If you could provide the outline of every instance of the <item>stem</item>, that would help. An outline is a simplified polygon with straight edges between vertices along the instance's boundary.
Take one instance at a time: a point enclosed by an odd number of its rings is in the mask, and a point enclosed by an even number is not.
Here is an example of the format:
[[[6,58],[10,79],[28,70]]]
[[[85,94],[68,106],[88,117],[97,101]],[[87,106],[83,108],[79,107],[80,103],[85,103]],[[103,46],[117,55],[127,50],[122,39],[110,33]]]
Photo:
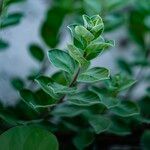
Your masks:
[[[73,79],[69,85],[69,87],[72,87],[76,81],[78,76],[80,72],[80,67],[79,67],[76,74],[75,75]],[[58,103],[64,102],[63,101],[65,97],[66,95],[66,94],[62,96],[64,97],[61,97]]]

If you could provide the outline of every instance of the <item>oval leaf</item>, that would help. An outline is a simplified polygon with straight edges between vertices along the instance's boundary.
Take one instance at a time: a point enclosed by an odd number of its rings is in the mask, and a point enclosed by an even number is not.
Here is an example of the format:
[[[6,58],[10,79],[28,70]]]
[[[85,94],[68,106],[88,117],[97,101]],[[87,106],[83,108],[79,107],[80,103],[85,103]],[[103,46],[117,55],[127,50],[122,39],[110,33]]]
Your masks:
[[[11,128],[11,129],[3,133],[0,137],[0,147],[4,150],[40,150],[58,150],[58,143],[56,138],[52,133],[48,132],[48,131],[36,126],[19,126],[17,127]]]
[[[76,63],[69,54],[63,51],[56,49],[52,49],[54,50],[50,50],[48,53],[48,57],[50,61],[52,64],[60,69],[61,69],[69,73],[70,74],[74,74],[75,71],[77,67]]]
[[[91,69],[90,69],[83,73],[79,75],[78,79],[77,80],[78,82],[82,82],[91,83],[103,80],[109,79],[109,76],[110,74],[108,69],[101,67],[96,67]]]
[[[122,101],[118,106],[111,108],[111,111],[115,114],[119,116],[126,117],[127,117],[139,114],[139,109],[137,105],[135,105],[137,104],[131,101]]]

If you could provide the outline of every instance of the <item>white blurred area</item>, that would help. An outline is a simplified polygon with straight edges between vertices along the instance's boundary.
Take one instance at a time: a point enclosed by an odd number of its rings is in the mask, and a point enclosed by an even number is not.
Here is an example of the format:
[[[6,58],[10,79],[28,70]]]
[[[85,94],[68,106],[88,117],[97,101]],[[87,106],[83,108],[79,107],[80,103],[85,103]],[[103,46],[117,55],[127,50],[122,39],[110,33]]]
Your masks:
[[[1,32],[0,33],[0,39],[2,36],[2,38],[10,43],[10,47],[7,50],[0,53],[0,100],[6,105],[10,104],[11,105],[15,104],[17,99],[18,95],[13,89],[10,84],[10,79],[13,77],[20,76],[23,78],[33,69],[31,68],[36,68],[40,67],[38,63],[31,58],[28,52],[28,47],[32,42],[37,43],[39,43],[45,50],[46,51],[48,50],[40,38],[40,34],[39,31],[41,24],[44,19],[45,14],[48,6],[48,3],[44,0],[27,0],[26,2],[19,4],[15,5],[9,9],[11,10],[9,11],[23,11],[24,15],[24,17],[19,25],[12,27],[9,28]],[[120,39],[120,37],[126,37],[126,33],[127,33],[126,29],[123,27],[116,31],[118,32],[111,33],[107,35],[106,36],[116,41],[116,46],[109,51],[105,53],[100,57],[99,57],[93,61],[92,66],[95,65],[100,66],[104,66],[110,69],[112,73],[117,73],[121,71],[115,69],[116,67],[114,63],[114,59],[118,57],[120,55],[120,51],[118,49],[118,42]],[[62,49],[66,48],[66,45],[70,39],[70,37],[67,31],[67,28],[64,28],[64,33],[62,42],[60,43],[58,47]],[[135,48],[131,45],[129,45],[126,49],[121,51],[122,55],[122,57],[126,57],[130,59],[130,52],[129,50]],[[137,93],[143,89],[144,91],[144,88],[140,88],[137,92]]]

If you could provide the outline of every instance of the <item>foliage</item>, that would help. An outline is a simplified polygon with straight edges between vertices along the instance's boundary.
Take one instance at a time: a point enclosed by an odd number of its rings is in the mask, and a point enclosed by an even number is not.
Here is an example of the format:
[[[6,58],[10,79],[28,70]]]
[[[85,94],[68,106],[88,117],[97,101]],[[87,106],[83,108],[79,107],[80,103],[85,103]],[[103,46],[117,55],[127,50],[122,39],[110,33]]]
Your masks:
[[[149,82],[150,77],[146,72],[150,65],[149,58],[150,53],[149,46],[149,37],[150,29],[149,22],[150,12],[149,1],[128,0],[124,1],[120,0],[105,1],[97,0],[80,0],[76,1],[72,0],[54,0],[52,5],[48,10],[45,19],[42,23],[40,33],[42,40],[50,50],[48,51],[46,56],[45,52],[40,44],[32,43],[29,46],[29,52],[34,59],[41,65],[41,68],[35,72],[30,72],[26,80],[19,77],[12,77],[11,84],[20,94],[19,101],[15,107],[4,107],[2,103],[0,106],[0,116],[2,124],[2,130],[3,134],[0,137],[0,146],[7,150],[10,147],[15,150],[20,146],[25,146],[18,149],[38,149],[58,149],[58,142],[60,149],[71,149],[74,144],[75,149],[83,150],[87,147],[90,149],[97,148],[107,141],[110,149],[113,145],[121,144],[117,142],[109,145],[110,137],[124,139],[124,143],[126,143],[126,137],[131,140],[130,135],[137,139],[135,146],[145,149],[149,149],[149,133],[150,113],[149,109],[150,103],[150,95],[149,88],[145,89],[144,96],[136,98],[133,95],[140,83]],[[114,41],[105,39],[105,33],[116,32],[120,27],[124,27],[128,30],[127,41],[121,41],[119,48],[128,48],[128,43],[132,42],[136,47],[129,61],[120,55],[116,62],[119,71],[114,70],[116,74],[112,74],[110,70],[101,66],[92,66],[91,63],[96,58],[101,59],[101,55],[111,47],[115,46]],[[79,23],[69,25],[68,28],[71,32],[72,40],[67,46],[67,51],[58,49],[57,46],[61,40],[61,31],[64,22],[68,23],[67,16]],[[1,29],[5,29],[19,23],[23,17],[22,12],[14,12],[14,13],[1,16]],[[57,70],[53,74],[44,75],[50,63]],[[0,51],[6,49],[10,45],[2,39],[0,41]],[[83,15],[83,25],[79,16],[84,13],[89,15]],[[13,3],[9,1],[5,5],[9,8]],[[138,68],[140,70],[138,74],[135,73]],[[66,145],[65,138],[69,141]],[[102,18],[98,15],[94,14],[101,14]],[[31,82],[28,87],[27,82]],[[12,128],[5,132],[7,128]],[[103,138],[100,143],[99,138]],[[12,145],[6,143],[14,143]],[[67,138],[64,137],[67,133]],[[64,138],[62,143],[61,138]],[[20,2],[18,0],[13,2]]]

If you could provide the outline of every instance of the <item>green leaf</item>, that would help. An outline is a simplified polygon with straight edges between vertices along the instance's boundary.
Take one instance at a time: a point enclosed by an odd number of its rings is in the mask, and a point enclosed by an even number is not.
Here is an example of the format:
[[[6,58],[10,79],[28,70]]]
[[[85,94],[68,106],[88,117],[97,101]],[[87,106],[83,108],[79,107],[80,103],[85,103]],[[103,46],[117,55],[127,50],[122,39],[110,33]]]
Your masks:
[[[86,16],[88,15],[83,15],[84,24],[85,26],[95,37],[96,38],[101,35],[104,29],[104,25],[102,19],[99,15],[95,15],[91,17]]]
[[[106,49],[110,47],[113,47],[114,46],[114,42],[112,41],[110,41],[104,40],[101,36],[91,42],[86,48],[85,50],[86,54],[86,59],[89,60],[94,59],[96,57],[102,52]]]
[[[35,44],[31,44],[29,48],[29,51],[33,58],[34,58],[38,61],[40,62],[44,60],[44,53],[42,49],[42,48]]]
[[[143,122],[150,123],[150,97],[147,96],[143,98],[138,102],[138,106],[140,107],[140,116]]]
[[[48,53],[48,57],[51,63],[55,66],[62,70],[67,72],[72,75],[76,71],[77,67],[77,64],[76,63],[71,56],[67,53],[63,51],[56,49],[52,49],[54,50],[50,50]]]
[[[75,46],[70,44],[69,46],[68,44],[68,49],[70,56],[78,62],[80,62],[78,63],[82,66],[89,65],[89,62],[84,58],[82,53],[81,50],[80,50]]]
[[[66,14],[68,13],[67,10],[62,8],[58,6],[53,6],[55,7],[50,7],[50,10],[48,10],[45,21],[44,22],[42,25],[41,30],[41,36],[46,44],[51,48],[52,48],[56,47],[60,40],[59,30],[60,30],[62,24]]]
[[[110,109],[113,113],[119,116],[123,117],[127,117],[137,115],[139,114],[139,109],[137,105],[135,105],[137,104],[131,101],[126,101],[128,100],[124,101],[120,101],[122,102],[117,106]]]
[[[109,109],[118,105],[119,104],[119,100],[116,98],[111,97],[104,95],[103,94],[100,88],[96,87],[91,87],[89,90],[95,93],[100,97],[101,103],[107,107]]]
[[[137,82],[128,76],[123,74],[116,74],[115,76],[111,77],[112,78],[108,81],[108,85],[110,89],[114,89],[118,91],[122,91],[127,89],[132,86],[132,85],[136,83]]]
[[[23,14],[18,12],[17,13],[13,13],[6,16],[7,17],[0,18],[1,25],[0,23],[1,30],[3,27],[3,29],[7,27],[15,25],[19,23],[20,23],[21,19],[23,16]]]
[[[149,150],[150,148],[150,130],[146,130],[142,136],[141,141],[142,149],[145,150]]]
[[[69,87],[59,84],[55,82],[54,83],[50,83],[49,82],[48,87],[52,89],[55,94],[59,93],[63,94],[68,93],[68,94],[71,93],[69,94],[74,93],[76,92],[76,87]]]
[[[66,72],[60,71],[59,71],[55,73],[51,76],[52,80],[53,80],[58,83],[64,85],[68,85],[68,80],[65,75]]]
[[[101,12],[101,7],[100,0],[93,0],[95,1],[91,0],[84,0],[83,3],[84,1],[83,6],[84,8],[86,13],[89,14],[93,14],[91,15],[98,14]]]
[[[36,78],[36,80],[35,80],[45,92],[55,99],[58,99],[60,97],[58,95],[54,93],[53,89],[49,87],[49,84],[54,82],[53,81],[51,78],[44,76],[38,76],[40,77]]]
[[[129,75],[133,75],[132,74],[131,64],[129,63],[124,59],[120,59],[122,58],[118,59],[118,65],[121,70],[129,74]]]
[[[15,126],[18,125],[18,118],[11,112],[5,108],[0,108],[0,118],[6,122],[7,124]]]
[[[118,27],[120,27],[124,22],[125,16],[121,14],[117,14],[119,13],[115,14],[112,14],[106,15],[105,19],[104,17],[105,28],[105,32],[107,32],[112,31],[116,29],[117,31]]]
[[[108,132],[121,136],[123,136],[131,134],[131,129],[129,125],[130,124],[125,123],[127,122],[121,118],[115,117],[114,117],[111,119],[112,123],[110,127],[109,126],[109,131]]]
[[[37,94],[32,92],[32,91],[25,89],[24,89],[20,91],[20,95],[25,103],[26,103],[31,107],[34,109],[39,108],[43,108],[48,107],[54,105],[56,104],[54,103],[58,102],[54,99],[50,97],[48,98],[50,99],[44,99],[44,100],[40,97],[37,96]]]
[[[73,104],[79,106],[90,106],[95,104],[99,104],[100,102],[100,100],[98,96],[94,93],[89,91],[84,91],[86,92],[81,92],[77,94],[71,95],[68,96],[67,101],[71,104]]]
[[[24,83],[21,79],[16,77],[17,78],[13,78],[11,81],[12,86],[17,90],[20,90],[24,88]]]
[[[93,116],[89,117],[88,119],[90,124],[93,128],[96,134],[99,134],[107,130],[108,130],[109,126],[110,128],[111,122],[107,117],[96,115]]]
[[[76,26],[75,29],[75,33],[80,36],[84,38],[88,44],[90,42],[94,39],[94,35],[83,26],[79,25],[80,26]]]
[[[15,150],[49,150],[58,150],[58,142],[56,138],[53,134],[46,130],[40,127],[36,126],[19,126],[12,128],[5,132],[0,136],[0,147],[4,149],[5,150],[10,150],[8,149]]]
[[[93,133],[86,130],[82,131],[80,131],[75,137],[73,140],[74,145],[75,145],[78,150],[83,150],[93,142],[94,138],[94,134]]]
[[[8,48],[9,44],[1,39],[0,40],[0,51],[2,51],[7,48]]]
[[[58,116],[61,117],[74,117],[79,115],[83,113],[84,111],[85,113],[85,110],[81,108],[74,105],[62,104],[61,104],[58,106],[54,108],[56,109],[52,110],[51,114],[58,117]]]
[[[91,83],[103,80],[109,79],[109,74],[110,76],[109,70],[105,69],[107,68],[99,67],[94,67],[96,68],[92,68],[83,73],[80,74],[77,80],[78,82],[82,82]]]

